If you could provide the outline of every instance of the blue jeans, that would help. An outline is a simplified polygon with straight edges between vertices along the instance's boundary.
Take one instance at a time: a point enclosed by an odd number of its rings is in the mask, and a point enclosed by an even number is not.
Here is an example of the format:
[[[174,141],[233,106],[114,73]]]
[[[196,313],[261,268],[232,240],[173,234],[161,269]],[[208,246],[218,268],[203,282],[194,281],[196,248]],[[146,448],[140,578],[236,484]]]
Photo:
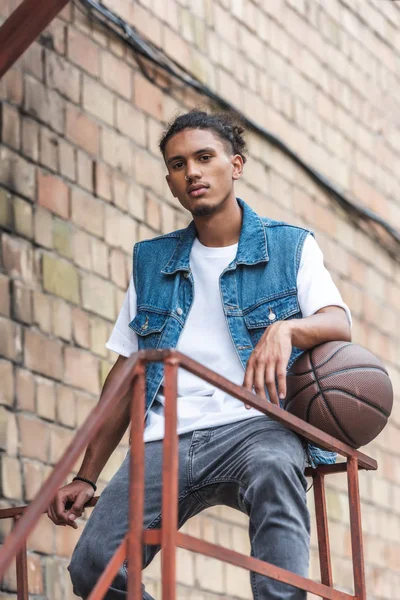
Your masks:
[[[261,416],[230,424],[180,435],[179,443],[179,528],[191,517],[210,506],[225,505],[246,513],[249,517],[249,534],[253,556],[307,577],[309,557],[309,515],[306,503],[306,480],[304,473],[306,454],[303,442],[295,433],[265,416]],[[100,499],[89,520],[75,549],[69,568],[75,594],[86,600],[101,573],[126,534],[128,526],[129,454],[122,465],[101,495]],[[162,440],[145,444],[145,504],[144,527],[148,529],[161,527]],[[250,573],[254,600],[305,600],[307,593],[256,573]],[[121,600],[127,598],[127,564],[121,567],[106,596],[105,600]],[[143,558],[143,569],[149,564],[160,548],[155,546],[145,546]],[[150,595],[143,589],[143,600],[153,600]]]

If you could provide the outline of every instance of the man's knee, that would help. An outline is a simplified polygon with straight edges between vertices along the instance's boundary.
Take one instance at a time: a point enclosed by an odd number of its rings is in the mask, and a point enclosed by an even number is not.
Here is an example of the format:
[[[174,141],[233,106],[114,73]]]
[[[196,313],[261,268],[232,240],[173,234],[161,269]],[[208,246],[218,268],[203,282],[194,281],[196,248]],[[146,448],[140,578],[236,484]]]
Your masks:
[[[97,550],[86,540],[81,539],[78,543],[73,553],[70,564],[68,567],[73,587],[74,594],[85,600],[90,594],[94,588],[106,564],[101,564],[101,557]]]

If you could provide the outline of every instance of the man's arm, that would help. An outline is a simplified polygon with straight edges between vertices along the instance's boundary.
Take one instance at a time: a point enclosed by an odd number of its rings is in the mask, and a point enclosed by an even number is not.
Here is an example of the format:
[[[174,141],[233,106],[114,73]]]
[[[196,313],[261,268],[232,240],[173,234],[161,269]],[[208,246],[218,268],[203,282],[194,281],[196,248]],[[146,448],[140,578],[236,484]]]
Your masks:
[[[94,439],[87,447],[78,475],[95,482],[113,452],[122,438],[130,422],[130,404],[131,392],[129,391],[116,405],[111,419],[107,420]],[[82,514],[86,503],[94,494],[93,488],[88,483],[77,480],[59,489],[48,510],[48,515],[53,522],[58,525],[70,525],[77,529],[75,519]],[[126,360],[124,356],[119,356],[109,373],[103,387],[99,402],[101,403],[104,393],[115,379],[120,377],[121,370]],[[73,503],[67,511],[66,503]]]
[[[293,346],[305,350],[326,342],[339,340],[351,341],[351,332],[348,319],[343,308],[336,306],[328,306],[319,310],[314,314],[308,317],[277,322],[267,328],[248,360],[243,386],[250,391],[254,388],[257,394],[266,398],[265,389],[266,384],[271,402],[279,405],[278,395],[276,389],[276,377],[278,382],[278,393],[282,400],[286,395],[286,371]]]

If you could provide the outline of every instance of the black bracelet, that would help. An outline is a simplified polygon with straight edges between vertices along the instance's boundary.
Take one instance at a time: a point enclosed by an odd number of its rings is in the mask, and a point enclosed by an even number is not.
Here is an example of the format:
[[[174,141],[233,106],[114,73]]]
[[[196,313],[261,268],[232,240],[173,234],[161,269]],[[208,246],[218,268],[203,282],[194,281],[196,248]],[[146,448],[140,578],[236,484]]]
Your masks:
[[[97,488],[96,484],[90,480],[83,477],[77,476],[75,477],[74,477],[72,481],[78,480],[81,481],[85,482],[89,484],[93,487],[95,493],[97,489]]]

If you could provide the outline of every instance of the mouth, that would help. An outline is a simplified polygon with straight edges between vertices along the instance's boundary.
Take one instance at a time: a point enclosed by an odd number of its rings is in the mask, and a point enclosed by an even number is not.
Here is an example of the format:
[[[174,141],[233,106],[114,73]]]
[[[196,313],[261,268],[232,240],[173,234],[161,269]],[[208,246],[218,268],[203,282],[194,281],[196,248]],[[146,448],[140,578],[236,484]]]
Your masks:
[[[197,184],[195,185],[189,186],[188,190],[188,194],[192,197],[198,197],[203,195],[207,192],[208,188],[206,185]]]

